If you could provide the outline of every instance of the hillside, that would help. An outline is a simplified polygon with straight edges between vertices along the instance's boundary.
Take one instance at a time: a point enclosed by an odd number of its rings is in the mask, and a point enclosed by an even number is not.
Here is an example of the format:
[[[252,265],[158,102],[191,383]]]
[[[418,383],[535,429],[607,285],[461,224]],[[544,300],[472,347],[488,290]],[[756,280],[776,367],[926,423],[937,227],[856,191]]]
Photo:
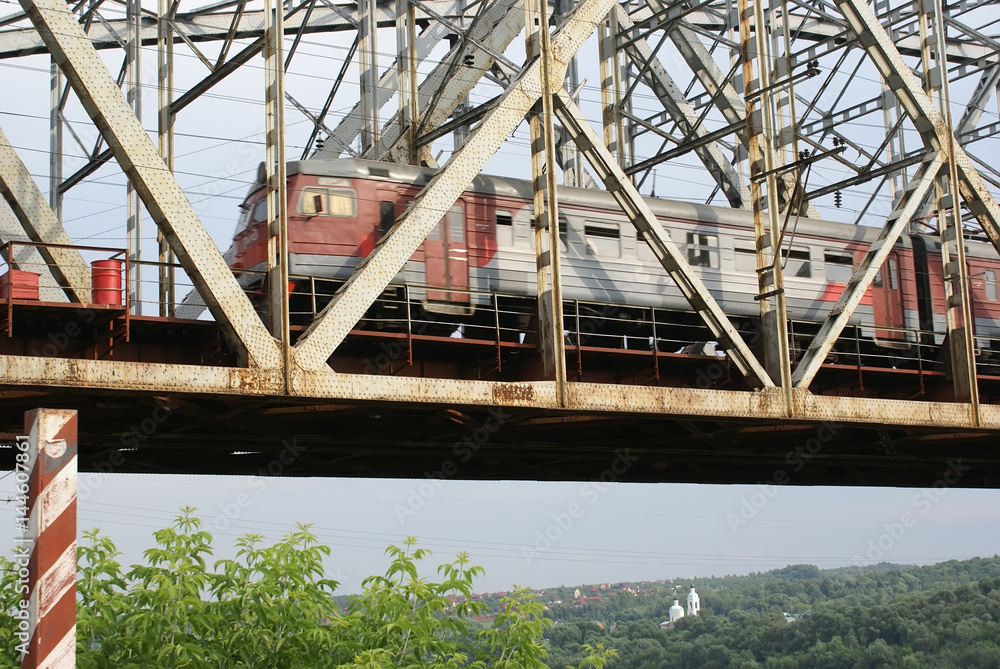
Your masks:
[[[541,591],[538,596],[549,603],[547,615],[556,622],[547,635],[550,644],[548,665],[554,669],[579,662],[581,645],[602,643],[619,651],[619,658],[608,663],[608,669],[750,668],[959,667],[1000,668],[1000,557],[947,562],[921,567],[882,564],[874,567],[821,570],[811,565],[796,565],[764,573],[694,580],[703,606],[698,617],[686,616],[664,630],[659,625],[668,619],[675,584],[683,606],[690,581],[590,585]],[[574,597],[578,589],[584,602]]]

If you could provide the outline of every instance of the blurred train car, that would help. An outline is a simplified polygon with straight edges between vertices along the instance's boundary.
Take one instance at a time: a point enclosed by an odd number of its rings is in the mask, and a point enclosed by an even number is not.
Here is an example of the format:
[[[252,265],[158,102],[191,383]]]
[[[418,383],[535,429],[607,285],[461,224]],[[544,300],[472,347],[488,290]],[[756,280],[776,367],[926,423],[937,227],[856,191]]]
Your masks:
[[[521,297],[528,306],[536,291],[531,182],[481,175],[448,211],[391,283],[389,292],[405,290],[408,299],[427,314],[447,315],[454,322],[474,322],[498,295]],[[293,161],[287,165],[290,269],[299,295],[313,292],[306,285],[324,284],[327,295],[349,276],[434,174],[430,169],[354,159]],[[602,191],[560,187],[559,196],[563,299],[611,305],[627,319],[630,309],[656,308],[682,322],[692,315],[686,300],[610,195]],[[934,237],[902,235],[850,321],[872,346],[901,349],[920,331],[926,343],[940,343],[946,330],[940,244]],[[647,197],[647,203],[727,314],[752,319],[759,315],[753,216],[745,211]],[[796,321],[819,323],[836,301],[878,230],[870,227],[801,218],[790,225],[782,248],[788,317]],[[981,346],[997,348],[990,338],[1000,337],[1000,300],[997,295],[1000,258],[989,244],[966,242],[976,334]],[[260,290],[267,257],[265,190],[260,179],[251,189],[235,232],[233,266],[247,290]]]

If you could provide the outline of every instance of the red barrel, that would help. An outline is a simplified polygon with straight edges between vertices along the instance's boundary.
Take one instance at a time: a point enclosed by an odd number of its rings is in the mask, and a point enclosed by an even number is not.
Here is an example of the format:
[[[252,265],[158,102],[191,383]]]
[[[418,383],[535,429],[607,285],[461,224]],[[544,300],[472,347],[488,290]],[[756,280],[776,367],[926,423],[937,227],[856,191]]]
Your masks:
[[[122,261],[113,259],[95,261],[91,262],[92,280],[92,303],[106,305],[122,305]]]

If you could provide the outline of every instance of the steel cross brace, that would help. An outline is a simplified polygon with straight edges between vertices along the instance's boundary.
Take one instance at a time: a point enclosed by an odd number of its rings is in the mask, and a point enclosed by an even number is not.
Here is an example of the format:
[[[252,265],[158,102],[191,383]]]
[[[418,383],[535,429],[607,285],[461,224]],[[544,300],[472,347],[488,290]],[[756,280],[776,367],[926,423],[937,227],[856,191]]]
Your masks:
[[[421,128],[435,128],[444,124],[448,118],[496,61],[484,48],[471,48],[460,41],[423,80],[418,87],[419,108],[425,111],[433,100],[438,99],[429,112],[422,112],[420,122]],[[470,44],[479,43],[496,53],[503,53],[524,26],[524,17],[517,0],[498,0],[486,8],[469,35]],[[406,162],[411,150],[406,142],[407,138],[399,132],[398,114],[388,121],[383,131],[380,155],[394,162]],[[472,55],[471,66],[462,63],[453,68],[450,64],[464,52]],[[420,153],[429,155],[430,147],[421,148]]]
[[[871,60],[895,94],[903,108],[912,121],[927,147],[950,153],[958,169],[961,193],[971,212],[978,218],[983,229],[995,248],[1000,252],[1000,209],[950,127],[935,107],[931,98],[922,88],[920,83],[904,61],[898,49],[867,5],[860,0],[835,0]]]
[[[61,0],[22,0],[21,5],[109,146],[152,217],[173,249],[179,261],[206,302],[212,314],[244,363],[257,367],[275,369],[282,363],[279,348],[259,317],[173,176],[166,168],[163,160],[76,18]]]
[[[22,227],[26,238],[31,241],[48,244],[70,245],[72,242],[5,134],[0,129],[0,194],[6,200]],[[41,248],[37,251],[44,260],[44,264],[53,277],[57,285],[61,285],[70,301],[86,304],[91,302],[91,278],[89,266],[78,250],[67,248]]]
[[[691,305],[705,322],[738,369],[752,384],[761,387],[774,387],[773,382],[701,280],[692,270],[681,252],[669,237],[655,216],[596,132],[591,127],[572,99],[563,89],[556,97],[555,113],[590,163],[595,172],[618,203]]]
[[[314,153],[313,158],[325,159],[336,158],[343,152],[343,147],[350,146],[361,132],[363,124],[360,101],[345,116],[330,135],[333,140]],[[418,61],[423,61],[447,34],[447,27],[434,20],[428,27],[418,35],[416,52]],[[383,106],[396,94],[397,84],[397,68],[395,63],[380,76],[377,88],[378,103]]]
[[[934,180],[945,162],[945,154],[940,151],[933,151],[921,164],[875,241],[871,244],[846,287],[807,349],[792,375],[792,381],[796,388],[807,389],[842,331],[849,321],[875,276],[933,184]]]
[[[685,141],[699,140],[707,134],[705,127],[698,124],[698,116],[644,37],[630,42],[623,51],[635,62],[648,64],[648,68],[643,68],[643,77],[673,119],[685,134]],[[722,190],[732,207],[749,209],[750,192],[723,153],[717,141],[711,141],[694,151]],[[621,31],[632,31],[635,25],[625,12],[619,11],[614,13]]]
[[[435,175],[393,227],[380,241],[305,333],[294,349],[293,363],[306,372],[323,369],[329,357],[434,227],[512,132],[519,125],[541,95],[542,64],[537,58],[529,62],[501,97],[497,106],[474,130],[467,141],[453,154],[446,165]],[[563,22],[552,39],[553,62],[550,68],[550,80],[560,88],[570,59],[609,11],[615,0],[585,0]]]

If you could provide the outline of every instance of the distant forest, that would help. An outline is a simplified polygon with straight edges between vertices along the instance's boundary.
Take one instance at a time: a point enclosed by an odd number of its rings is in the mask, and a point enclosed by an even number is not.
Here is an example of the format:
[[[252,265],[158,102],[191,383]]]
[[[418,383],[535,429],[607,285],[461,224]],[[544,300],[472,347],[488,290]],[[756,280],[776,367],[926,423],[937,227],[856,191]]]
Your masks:
[[[811,565],[798,565],[746,576],[694,580],[702,605],[700,616],[686,616],[663,630],[676,585],[681,605],[685,607],[689,581],[592,585],[546,590],[539,598],[550,602],[546,615],[556,622],[545,634],[549,642],[548,666],[555,669],[579,665],[583,645],[602,644],[617,651],[619,657],[608,660],[607,669],[702,669],[765,667],[769,669],[939,668],[1000,668],[1000,557],[946,562],[923,567],[882,564],[870,567],[821,570]],[[583,597],[592,597],[584,604],[573,604],[577,588]]]

